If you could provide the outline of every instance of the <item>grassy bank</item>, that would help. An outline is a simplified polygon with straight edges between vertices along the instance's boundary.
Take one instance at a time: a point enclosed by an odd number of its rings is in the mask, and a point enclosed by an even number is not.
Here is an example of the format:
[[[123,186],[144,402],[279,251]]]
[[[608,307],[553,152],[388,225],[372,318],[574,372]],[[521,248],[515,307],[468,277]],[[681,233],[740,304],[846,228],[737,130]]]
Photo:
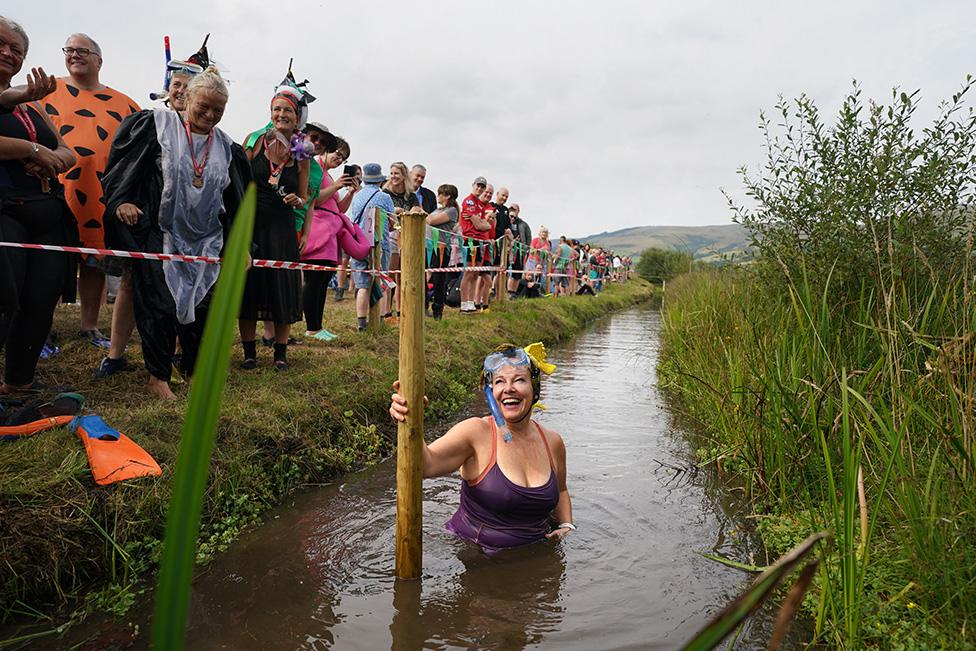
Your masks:
[[[61,355],[40,364],[39,376],[44,382],[67,385],[87,396],[86,411],[95,411],[150,452],[163,468],[163,477],[134,480],[103,489],[94,485],[81,444],[65,430],[46,431],[28,440],[0,445],[0,619],[46,614],[87,594],[83,607],[122,612],[130,605],[158,562],[172,474],[186,402],[187,386],[175,385],[181,400],[169,404],[151,398],[145,391],[146,373],[141,367],[137,344],[130,346],[129,356],[137,368],[100,382],[91,377],[101,352],[79,340],[68,340]],[[200,562],[219,552],[284,496],[306,485],[330,481],[339,474],[374,462],[390,453],[393,430],[387,412],[391,384],[396,375],[398,338],[395,327],[370,335],[355,333],[351,300],[327,306],[326,322],[341,338],[330,345],[308,341],[289,350],[290,369],[283,374],[272,370],[270,349],[259,349],[259,369],[251,372],[231,370],[219,424],[198,555]],[[559,341],[575,334],[590,320],[653,296],[650,284],[637,280],[610,287],[599,296],[510,302],[475,317],[463,317],[452,311],[443,321],[426,320],[428,419],[452,416],[472,395],[481,358],[499,342]],[[62,333],[77,331],[77,312],[69,306],[59,313],[54,329]]]
[[[702,463],[739,476],[754,501],[757,522],[772,559],[817,529],[833,531],[815,587],[803,605],[815,621],[818,640],[832,647],[902,649],[973,648],[972,620],[976,612],[976,491],[974,487],[974,389],[976,385],[976,338],[972,335],[976,306],[965,282],[893,283],[882,296],[866,290],[852,300],[838,301],[829,284],[822,294],[813,294],[803,282],[771,287],[748,270],[689,274],[668,284],[661,377],[703,427],[706,439],[699,453]]]

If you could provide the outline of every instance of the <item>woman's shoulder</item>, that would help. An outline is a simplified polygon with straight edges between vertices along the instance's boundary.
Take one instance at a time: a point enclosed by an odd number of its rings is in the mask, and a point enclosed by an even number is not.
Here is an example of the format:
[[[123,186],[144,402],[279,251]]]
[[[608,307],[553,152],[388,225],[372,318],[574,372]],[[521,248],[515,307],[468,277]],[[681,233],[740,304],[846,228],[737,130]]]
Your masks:
[[[551,449],[555,449],[564,447],[564,443],[561,435],[556,431],[543,425],[537,421],[533,421],[541,430],[544,434],[547,441]]]

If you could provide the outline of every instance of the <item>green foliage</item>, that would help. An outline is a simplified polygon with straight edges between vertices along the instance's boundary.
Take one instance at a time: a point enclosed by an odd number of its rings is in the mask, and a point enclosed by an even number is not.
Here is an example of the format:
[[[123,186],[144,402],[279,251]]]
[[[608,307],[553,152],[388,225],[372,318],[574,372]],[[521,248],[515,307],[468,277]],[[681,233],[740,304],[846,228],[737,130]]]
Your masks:
[[[247,261],[256,211],[256,188],[252,182],[246,192],[225,248],[222,265],[203,335],[195,377],[183,428],[172,493],[167,516],[166,532],[157,590],[153,628],[153,647],[161,650],[182,649],[201,516],[219,414],[225,386],[233,341],[245,283]]]
[[[968,77],[961,90],[941,106],[932,125],[917,132],[910,123],[918,107],[919,91],[909,94],[895,90],[888,105],[863,100],[857,84],[842,104],[835,125],[825,125],[813,100],[804,95],[790,103],[782,99],[776,106],[775,123],[763,114],[760,125],[767,150],[766,162],[759,176],[751,176],[745,168],[740,170],[748,196],[755,202],[754,207],[742,207],[729,198],[737,220],[750,231],[752,247],[765,258],[767,279],[783,289],[786,282],[808,283],[817,294],[830,282],[832,300],[856,300],[862,290],[883,292],[899,279],[908,286],[920,283],[924,292],[934,278],[955,275],[966,263],[972,222],[976,156],[976,114],[964,104],[974,82]],[[873,282],[865,288],[862,281],[870,278]]]
[[[671,280],[680,274],[689,272],[692,266],[693,258],[691,254],[685,251],[655,248],[647,248],[640,253],[640,258],[636,266],[636,270],[639,276],[651,282],[658,283]]]
[[[784,298],[753,270],[729,269],[690,274],[669,283],[661,379],[707,430],[700,458],[739,475],[755,503],[759,529],[771,556],[781,552],[810,530],[825,528],[835,532],[835,540],[804,604],[815,621],[819,641],[848,648],[887,646],[895,634],[904,648],[966,648],[974,643],[967,624],[976,614],[976,491],[972,459],[976,421],[976,336],[971,335],[976,319],[976,304],[961,277],[935,288],[921,308],[905,302],[907,292],[896,286],[887,305],[869,294],[852,306],[834,305],[830,288],[818,295],[807,285],[791,286]],[[863,475],[864,500],[858,494],[858,471]]]

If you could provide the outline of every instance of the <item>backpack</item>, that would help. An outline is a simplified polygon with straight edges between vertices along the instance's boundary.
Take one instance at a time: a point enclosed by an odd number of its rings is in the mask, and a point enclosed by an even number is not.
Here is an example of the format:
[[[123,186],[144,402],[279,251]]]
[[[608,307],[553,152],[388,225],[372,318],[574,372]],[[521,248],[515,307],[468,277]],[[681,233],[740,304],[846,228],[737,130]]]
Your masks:
[[[445,305],[452,307],[460,307],[461,300],[460,297],[460,291],[461,277],[459,274],[457,277],[449,279],[446,284],[446,290]]]

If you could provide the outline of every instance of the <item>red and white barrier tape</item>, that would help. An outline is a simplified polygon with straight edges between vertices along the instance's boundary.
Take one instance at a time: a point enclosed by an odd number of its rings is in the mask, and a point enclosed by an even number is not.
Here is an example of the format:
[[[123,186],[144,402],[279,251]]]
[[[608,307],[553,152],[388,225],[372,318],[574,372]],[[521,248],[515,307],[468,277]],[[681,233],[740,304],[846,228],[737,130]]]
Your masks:
[[[108,256],[140,260],[173,261],[193,263],[220,264],[222,258],[210,256],[197,256],[178,254],[152,253],[98,248],[6,242],[0,242],[1,247]],[[252,266],[262,268],[317,271],[339,271],[341,267],[319,265],[300,262],[259,259],[252,259]],[[498,266],[475,266],[473,267],[446,267],[424,269],[428,272],[455,272],[462,271],[497,272],[503,270]],[[570,274],[552,272],[544,275],[537,270],[532,271],[522,270],[506,270],[511,275],[526,274],[530,273],[552,277],[571,277]],[[357,271],[374,275],[400,274],[399,270],[382,271],[374,270],[355,270],[347,267],[348,272]]]

